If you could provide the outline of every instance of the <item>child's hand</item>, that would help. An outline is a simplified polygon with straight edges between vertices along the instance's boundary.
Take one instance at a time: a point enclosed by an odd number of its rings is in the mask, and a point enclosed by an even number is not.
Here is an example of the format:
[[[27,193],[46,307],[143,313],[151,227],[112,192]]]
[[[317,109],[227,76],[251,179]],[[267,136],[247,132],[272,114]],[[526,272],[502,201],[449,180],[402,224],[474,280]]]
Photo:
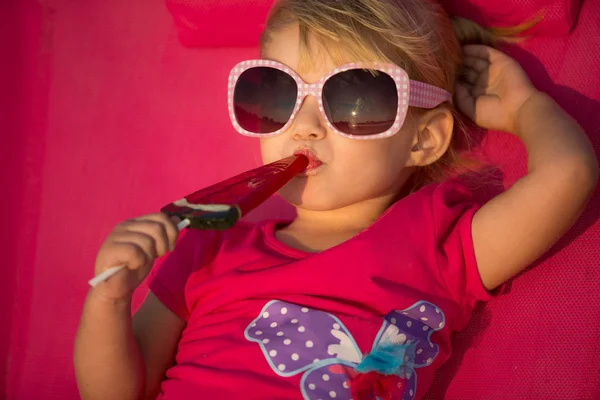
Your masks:
[[[503,131],[516,134],[517,121],[521,108],[530,97],[537,92],[522,68],[515,60],[501,52],[490,47],[481,45],[468,45],[463,47],[465,69],[462,81],[457,84],[456,91],[456,101],[459,109],[470,118],[479,126],[486,129]]]
[[[148,274],[156,258],[164,255],[173,249],[179,233],[175,223],[167,216],[159,213],[145,216],[124,222],[116,226],[101,247],[96,260],[95,271],[96,275],[112,267],[125,264],[127,267],[112,277],[96,286],[94,290],[101,293],[105,297],[112,299],[124,299],[131,295]]]

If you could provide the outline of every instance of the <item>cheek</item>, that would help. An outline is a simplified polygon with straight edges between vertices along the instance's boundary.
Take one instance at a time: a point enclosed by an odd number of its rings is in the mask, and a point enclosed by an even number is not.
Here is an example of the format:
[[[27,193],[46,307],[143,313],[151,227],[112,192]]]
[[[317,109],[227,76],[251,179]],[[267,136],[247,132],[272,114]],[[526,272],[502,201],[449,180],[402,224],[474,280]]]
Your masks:
[[[405,167],[410,153],[409,144],[400,138],[392,137],[393,138],[368,141],[354,141],[336,151],[340,161],[339,166],[351,176],[364,177],[381,180],[391,174],[396,174]]]
[[[269,137],[265,138],[260,138],[260,147],[263,164],[267,164],[276,161],[280,159],[280,146],[278,142],[278,137]]]

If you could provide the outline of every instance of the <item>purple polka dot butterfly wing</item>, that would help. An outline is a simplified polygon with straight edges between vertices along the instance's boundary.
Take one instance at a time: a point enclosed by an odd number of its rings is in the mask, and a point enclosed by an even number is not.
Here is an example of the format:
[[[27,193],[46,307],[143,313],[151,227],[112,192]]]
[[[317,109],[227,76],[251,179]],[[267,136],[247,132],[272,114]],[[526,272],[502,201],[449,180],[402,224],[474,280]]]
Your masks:
[[[264,355],[274,372],[281,376],[288,377],[307,370],[323,360],[337,358],[354,362],[360,361],[360,351],[356,345],[354,340],[343,324],[335,316],[322,311],[309,309],[298,305],[279,301],[271,301],[265,305],[260,316],[253,321],[245,331],[245,335],[248,340],[258,343]]]
[[[406,345],[410,348],[405,357],[405,364],[398,372],[399,376],[405,379],[407,384],[402,400],[411,400],[416,396],[417,376],[415,368],[429,367],[439,352],[439,346],[431,341],[431,335],[445,326],[445,316],[441,309],[431,303],[424,301],[420,301],[405,310],[393,311],[386,315],[381,329],[374,340],[373,350],[383,346],[398,345]]]

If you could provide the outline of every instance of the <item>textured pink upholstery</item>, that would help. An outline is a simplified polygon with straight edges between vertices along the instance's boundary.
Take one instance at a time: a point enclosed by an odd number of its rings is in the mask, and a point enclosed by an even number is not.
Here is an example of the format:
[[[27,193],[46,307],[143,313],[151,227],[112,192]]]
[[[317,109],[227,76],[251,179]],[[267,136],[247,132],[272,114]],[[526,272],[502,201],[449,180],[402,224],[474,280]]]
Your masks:
[[[0,287],[0,356],[8,361],[1,364],[0,398],[65,400],[78,399],[72,371],[72,346],[77,322],[98,246],[114,224],[123,219],[158,209],[164,202],[260,163],[255,141],[235,134],[227,118],[226,87],[228,69],[236,62],[256,55],[255,41],[271,0],[199,1],[202,9],[185,23],[196,31],[176,27],[162,0],[45,0],[6,0],[0,9],[0,36],[6,50],[0,68],[2,88],[0,164],[3,188],[4,227],[1,234],[4,259]],[[455,339],[455,356],[440,373],[431,394],[431,399],[544,399],[579,400],[600,398],[600,252],[600,197],[596,194],[580,222],[538,266],[512,281],[509,293],[480,308],[469,327]],[[473,8],[467,4],[492,4],[484,0],[456,1],[452,8],[485,22],[500,22],[503,9],[511,19],[517,9],[532,15],[546,3],[548,19],[538,27],[538,36],[509,51],[526,67],[536,85],[552,94],[586,129],[598,149],[600,141],[600,1],[522,1],[493,2],[496,10]],[[503,170],[508,185],[525,172],[525,154],[519,142],[505,134],[489,132],[482,144],[485,154]],[[286,214],[291,211],[276,200],[254,213],[253,218]],[[192,6],[193,0],[168,1],[170,11]],[[190,46],[211,46],[192,50],[180,46],[179,36]]]
[[[265,17],[274,0],[220,0],[217,6],[215,1],[185,0],[166,0],[167,5],[173,16],[183,45],[191,47],[251,47],[256,45]],[[448,11],[455,15],[467,17],[487,26],[514,26],[532,20],[543,13],[544,19],[530,32],[549,36],[561,36],[569,33],[576,22],[580,9],[582,0],[508,0],[500,1],[478,0],[442,0]]]

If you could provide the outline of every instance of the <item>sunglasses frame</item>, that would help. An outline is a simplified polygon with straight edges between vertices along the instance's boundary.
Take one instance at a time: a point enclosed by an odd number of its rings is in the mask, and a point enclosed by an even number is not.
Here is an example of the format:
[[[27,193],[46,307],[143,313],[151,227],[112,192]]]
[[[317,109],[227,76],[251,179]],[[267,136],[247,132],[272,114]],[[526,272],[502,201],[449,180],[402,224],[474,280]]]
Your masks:
[[[409,106],[430,109],[434,108],[445,102],[452,102],[452,94],[438,87],[409,79],[408,75],[405,70],[394,64],[382,63],[349,63],[337,67],[321,78],[318,82],[311,84],[307,83],[292,69],[284,64],[275,61],[262,59],[256,59],[241,62],[234,66],[229,75],[228,92],[228,107],[231,121],[236,131],[242,135],[256,138],[273,136],[283,133],[291,126],[306,97],[311,95],[317,99],[319,109],[330,130],[346,138],[365,140],[379,139],[393,136],[399,131],[405,119]],[[377,71],[389,75],[394,81],[398,95],[398,106],[395,120],[390,129],[381,133],[369,135],[354,135],[345,133],[337,129],[332,123],[326,113],[323,104],[323,87],[327,80],[339,73],[355,69],[364,69]],[[234,109],[234,91],[239,78],[245,71],[256,67],[267,67],[279,70],[287,74],[293,78],[297,86],[297,99],[292,113],[286,124],[279,130],[269,133],[256,133],[245,130],[238,124]]]

